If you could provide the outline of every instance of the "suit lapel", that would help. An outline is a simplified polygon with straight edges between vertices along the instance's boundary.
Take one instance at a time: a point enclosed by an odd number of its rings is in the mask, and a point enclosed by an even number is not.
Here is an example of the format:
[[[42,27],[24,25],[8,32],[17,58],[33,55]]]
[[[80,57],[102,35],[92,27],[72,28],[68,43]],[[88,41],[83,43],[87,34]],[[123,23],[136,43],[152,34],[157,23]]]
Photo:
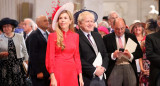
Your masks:
[[[43,41],[47,42],[43,35],[40,31],[41,30],[37,29],[37,32],[42,39]]]
[[[98,39],[100,38],[97,38],[96,33],[95,35],[92,31],[91,33],[92,35],[96,44],[98,50],[99,52],[100,45],[99,41],[100,42]]]
[[[127,43],[128,39],[128,35],[129,34],[125,33],[125,43]]]
[[[83,41],[85,41],[93,50],[94,52],[94,50],[91,44],[84,34],[80,29],[78,32]]]
[[[111,33],[113,37],[111,37],[111,42],[114,49],[115,50],[117,50],[117,44],[116,39],[114,31],[113,33]]]

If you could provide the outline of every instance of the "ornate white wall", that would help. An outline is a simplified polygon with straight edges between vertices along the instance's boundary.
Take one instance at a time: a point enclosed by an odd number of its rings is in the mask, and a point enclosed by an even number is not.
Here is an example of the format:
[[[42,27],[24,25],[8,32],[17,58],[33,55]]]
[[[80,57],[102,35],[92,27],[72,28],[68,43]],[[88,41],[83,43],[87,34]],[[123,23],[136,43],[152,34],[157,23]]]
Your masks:
[[[158,1],[156,0],[83,0],[84,2],[84,7],[87,7],[85,8],[90,9],[96,11],[99,16],[98,22],[100,22],[103,16],[109,15],[108,14],[109,12],[115,10],[113,11],[117,11],[120,15],[122,17],[126,20],[127,25],[133,24],[132,23],[133,21],[138,19],[139,20],[143,22],[145,22],[147,18],[146,18],[148,14],[149,11],[151,10],[150,5],[155,5],[157,10],[158,10]]]
[[[133,21],[133,20],[137,19],[143,21],[141,22],[145,22],[146,21],[146,17],[151,9],[149,6],[152,4],[155,5],[157,10],[158,10],[158,1],[156,0],[60,0],[61,4],[63,4],[70,1],[75,3],[78,9],[80,8],[84,8],[92,10],[96,12],[98,12],[97,13],[99,17],[98,21],[99,23],[102,19],[102,17],[108,15],[109,12],[113,10],[117,11],[120,15],[121,16],[126,20],[127,25],[130,25]],[[19,10],[20,8],[20,4],[22,4],[22,2],[28,2],[33,5],[32,8],[31,13],[32,11],[32,17],[34,21],[36,17],[42,15],[47,15],[46,10],[49,13],[51,13],[47,16],[51,16],[52,10],[52,1],[58,2],[57,1],[59,0],[0,0],[0,19],[6,17],[8,17],[13,18],[18,20],[21,15],[19,14],[23,13]]]

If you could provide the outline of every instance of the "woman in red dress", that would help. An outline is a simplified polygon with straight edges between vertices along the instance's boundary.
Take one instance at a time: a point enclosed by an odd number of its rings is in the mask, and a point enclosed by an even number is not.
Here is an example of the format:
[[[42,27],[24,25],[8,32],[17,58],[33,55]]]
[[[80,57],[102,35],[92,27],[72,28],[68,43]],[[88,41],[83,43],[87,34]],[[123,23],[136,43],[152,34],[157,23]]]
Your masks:
[[[58,17],[57,21],[56,32],[49,35],[47,47],[46,60],[46,67],[50,74],[51,80],[51,86],[78,86],[78,74],[79,76],[79,80],[80,86],[83,86],[84,82],[83,84],[82,74],[80,57],[79,50],[79,36],[78,34],[74,32],[73,22],[73,18],[70,12],[71,11],[63,10]]]

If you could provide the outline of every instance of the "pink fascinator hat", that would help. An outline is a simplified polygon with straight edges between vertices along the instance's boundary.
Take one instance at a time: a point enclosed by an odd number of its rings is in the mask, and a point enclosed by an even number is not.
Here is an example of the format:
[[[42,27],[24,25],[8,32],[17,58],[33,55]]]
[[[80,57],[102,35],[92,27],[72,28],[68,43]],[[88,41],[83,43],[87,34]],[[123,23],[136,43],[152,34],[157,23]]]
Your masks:
[[[98,27],[98,31],[102,31],[106,33],[107,34],[109,34],[109,32],[107,28],[103,26],[99,26],[101,27]]]
[[[74,4],[71,2],[65,4],[61,6],[58,6],[58,4],[54,11],[52,15],[52,21],[53,19],[52,26],[53,30],[55,30],[56,23],[60,14],[63,10],[67,10],[71,12],[73,15],[74,8]]]

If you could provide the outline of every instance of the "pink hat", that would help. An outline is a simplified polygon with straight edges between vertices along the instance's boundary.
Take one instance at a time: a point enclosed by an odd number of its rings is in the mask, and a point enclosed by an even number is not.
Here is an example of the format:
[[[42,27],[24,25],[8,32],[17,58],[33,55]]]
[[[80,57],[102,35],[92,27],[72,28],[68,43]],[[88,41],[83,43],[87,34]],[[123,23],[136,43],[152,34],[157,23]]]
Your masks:
[[[52,15],[53,22],[52,23],[52,27],[54,31],[55,29],[56,23],[58,18],[60,14],[63,10],[67,10],[71,12],[73,15],[74,5],[72,2],[68,2],[70,3],[67,3],[61,6],[61,7],[57,5],[57,8],[56,6],[55,10]]]
[[[107,34],[109,34],[109,32],[107,28],[103,26],[99,26],[101,27],[98,27],[98,31],[102,31],[106,33]]]

